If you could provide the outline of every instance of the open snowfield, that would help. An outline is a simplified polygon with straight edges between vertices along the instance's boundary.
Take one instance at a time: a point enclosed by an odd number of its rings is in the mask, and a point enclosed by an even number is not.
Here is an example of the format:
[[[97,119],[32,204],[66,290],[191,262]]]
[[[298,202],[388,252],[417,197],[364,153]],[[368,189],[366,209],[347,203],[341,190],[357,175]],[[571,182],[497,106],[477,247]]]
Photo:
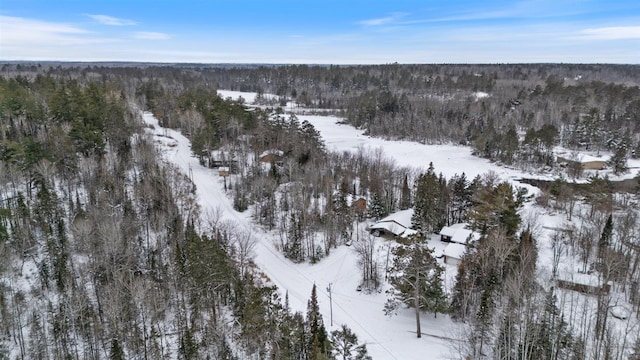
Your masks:
[[[342,324],[347,324],[358,336],[360,342],[366,342],[370,353],[374,359],[452,359],[452,348],[456,343],[456,325],[446,316],[440,315],[435,319],[432,314],[422,314],[423,338],[417,339],[415,333],[415,319],[413,310],[401,310],[397,316],[387,318],[382,311],[387,298],[385,292],[370,294],[356,291],[361,276],[355,252],[350,247],[344,246],[332,250],[331,255],[314,265],[306,264],[294,264],[274,248],[275,236],[253,224],[249,211],[239,213],[233,209],[232,202],[224,191],[223,182],[215,170],[202,167],[190,152],[190,141],[177,131],[160,128],[156,119],[149,113],[143,113],[144,121],[154,128],[149,130],[155,137],[157,145],[162,149],[166,160],[178,166],[186,174],[190,175],[197,188],[198,199],[204,214],[211,209],[221,209],[222,218],[236,222],[240,227],[251,231],[256,239],[255,262],[279,289],[282,297],[288,292],[290,307],[294,310],[304,312],[314,283],[317,287],[322,314],[328,331],[335,329]],[[363,131],[344,124],[339,124],[340,118],[329,116],[299,115],[300,121],[306,120],[313,124],[320,133],[328,149],[334,151],[357,151],[361,147],[373,150],[382,149],[384,155],[394,160],[397,165],[425,169],[432,161],[437,172],[448,178],[463,172],[470,178],[492,171],[500,178],[528,188],[530,193],[537,194],[538,188],[518,183],[517,179],[524,177],[544,177],[506,168],[473,156],[469,147],[450,145],[427,145],[406,141],[389,141],[363,135]],[[523,222],[537,219],[538,228],[540,259],[551,259],[551,250],[548,238],[549,229],[562,226],[565,222],[564,216],[547,213],[529,202],[522,211]],[[255,93],[219,91],[222,96],[236,98],[241,95],[249,105],[255,97]],[[548,279],[550,265],[543,261],[539,267],[542,282]],[[327,286],[332,285],[333,311],[333,326],[331,326],[331,314]],[[386,253],[382,245],[378,263],[384,264]],[[639,167],[640,164],[630,163],[630,167]],[[446,280],[449,284],[452,280],[450,273]]]
[[[340,123],[343,119],[334,116],[298,115],[300,121],[307,120],[319,131],[329,151],[356,151],[360,148],[368,149],[372,151],[381,149],[386,157],[393,159],[399,167],[412,167],[425,170],[432,161],[437,173],[442,172],[447,179],[457,173],[465,172],[468,178],[472,178],[479,174],[483,174],[490,170],[499,174],[501,178],[516,178],[528,175],[521,172],[500,167],[487,160],[476,157],[471,154],[471,148],[467,147],[451,145],[426,145],[409,141],[391,141],[364,135],[364,131],[349,125]],[[248,105],[255,101],[256,93],[224,90],[218,90],[219,95],[225,98],[237,99],[242,97]]]
[[[471,147],[450,144],[428,145],[410,141],[395,140],[391,141],[364,135],[364,130],[359,130],[348,124],[341,124],[342,118],[331,116],[304,115],[298,114],[299,121],[307,120],[319,131],[329,151],[357,151],[360,147],[371,150],[381,149],[385,156],[393,159],[399,167],[412,167],[425,170],[432,161],[437,173],[441,173],[447,178],[464,172],[470,180],[477,175],[481,175],[490,171],[495,172],[502,180],[513,180],[526,177],[552,180],[553,176],[512,169],[493,163],[489,160],[473,156]],[[640,170],[640,159],[628,159],[630,172],[618,176],[606,171],[600,171],[599,176],[606,174],[613,180],[633,178]],[[237,99],[241,96],[249,107],[255,100],[257,93],[225,90],[218,90],[218,94],[223,97]],[[583,156],[594,157],[592,152],[584,152]],[[519,183],[515,185],[528,187],[531,191],[536,189]],[[585,170],[585,175],[592,174],[597,172]],[[479,93],[478,97],[490,96],[485,93]],[[562,148],[556,150],[565,153],[569,150]]]

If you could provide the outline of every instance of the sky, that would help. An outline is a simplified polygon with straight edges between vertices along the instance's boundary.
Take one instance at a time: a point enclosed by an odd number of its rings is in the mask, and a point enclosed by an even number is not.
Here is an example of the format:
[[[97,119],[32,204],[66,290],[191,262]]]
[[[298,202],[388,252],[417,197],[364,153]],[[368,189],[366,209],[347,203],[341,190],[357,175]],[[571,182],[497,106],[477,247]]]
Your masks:
[[[300,0],[294,1],[236,0],[0,0],[0,60],[115,61],[206,63],[342,64],[431,63],[611,63],[640,64],[640,0],[531,0],[515,1],[493,0],[478,1],[464,0]]]

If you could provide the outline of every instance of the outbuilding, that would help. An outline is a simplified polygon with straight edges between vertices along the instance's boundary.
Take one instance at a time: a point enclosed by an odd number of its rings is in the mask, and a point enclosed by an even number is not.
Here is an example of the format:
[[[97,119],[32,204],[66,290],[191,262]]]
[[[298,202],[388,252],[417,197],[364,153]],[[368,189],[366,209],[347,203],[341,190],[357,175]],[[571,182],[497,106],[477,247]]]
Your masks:
[[[453,265],[457,266],[460,262],[465,252],[466,252],[467,246],[462,244],[456,243],[449,243],[445,248],[443,253],[444,257],[444,263],[449,265]]]
[[[443,227],[439,233],[441,237],[441,241],[462,244],[466,244],[471,243],[480,239],[480,234],[469,229],[469,224],[465,223],[459,223],[448,226]]]

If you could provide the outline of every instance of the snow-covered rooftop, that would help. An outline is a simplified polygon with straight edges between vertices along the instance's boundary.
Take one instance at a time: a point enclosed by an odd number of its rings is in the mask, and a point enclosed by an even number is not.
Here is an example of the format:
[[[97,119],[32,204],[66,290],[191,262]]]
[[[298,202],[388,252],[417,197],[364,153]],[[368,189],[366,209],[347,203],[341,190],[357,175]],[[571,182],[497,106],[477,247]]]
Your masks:
[[[379,223],[386,222],[395,222],[402,226],[406,228],[411,228],[411,220],[414,213],[414,209],[408,209],[406,210],[398,211],[398,212],[391,214],[384,218],[379,221]]]
[[[450,241],[461,244],[465,244],[469,242],[477,241],[480,237],[480,234],[473,231],[467,228],[468,224],[466,223],[460,223],[449,226],[445,226],[440,232],[440,235],[446,236],[450,237]]]
[[[457,231],[461,229],[465,229],[468,224],[466,223],[459,223],[443,227],[439,234],[442,235],[453,237]]]
[[[284,154],[285,153],[281,150],[275,149],[268,149],[270,150],[263,151],[259,156],[260,158],[271,154],[279,156],[283,156]]]
[[[392,214],[382,219],[376,223],[371,226],[370,225],[370,229],[375,229],[384,230],[397,236],[401,235],[411,227],[411,219],[414,213],[413,209],[407,209]]]
[[[608,154],[602,153],[601,154],[585,151],[574,151],[563,148],[556,148],[555,151],[556,155],[565,159],[583,163],[589,162],[600,161],[608,161],[610,157]]]
[[[445,256],[450,258],[461,259],[465,252],[467,248],[465,245],[457,243],[450,243],[445,247],[444,252]]]

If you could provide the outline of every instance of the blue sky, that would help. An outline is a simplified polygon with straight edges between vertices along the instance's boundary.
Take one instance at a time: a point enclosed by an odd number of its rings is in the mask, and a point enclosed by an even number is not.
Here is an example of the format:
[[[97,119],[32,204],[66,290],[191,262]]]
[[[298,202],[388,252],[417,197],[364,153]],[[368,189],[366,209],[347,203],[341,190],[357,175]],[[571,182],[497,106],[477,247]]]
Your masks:
[[[131,61],[219,63],[297,63],[320,64],[443,63],[522,63],[545,62],[588,63],[640,63],[640,1],[604,0],[527,0],[523,1],[383,0],[313,0],[279,1],[257,0],[196,1],[158,0],[0,0],[0,60]]]

